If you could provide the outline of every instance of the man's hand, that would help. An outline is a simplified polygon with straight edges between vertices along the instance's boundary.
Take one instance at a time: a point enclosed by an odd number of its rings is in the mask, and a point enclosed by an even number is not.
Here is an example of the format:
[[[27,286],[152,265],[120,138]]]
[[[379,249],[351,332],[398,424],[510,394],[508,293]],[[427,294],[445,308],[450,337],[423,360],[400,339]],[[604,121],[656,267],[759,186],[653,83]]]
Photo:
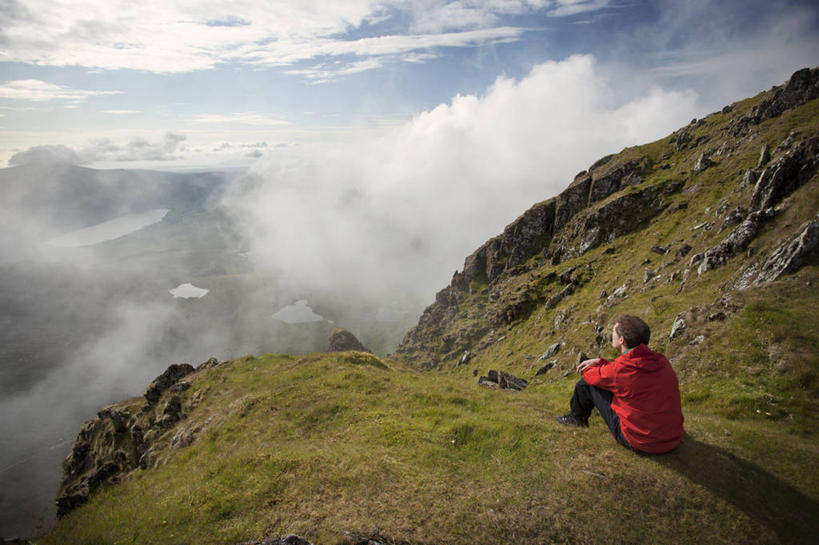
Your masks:
[[[588,359],[581,362],[577,365],[577,372],[582,375],[583,372],[590,367],[592,367],[600,364],[600,358],[594,358],[592,359]]]

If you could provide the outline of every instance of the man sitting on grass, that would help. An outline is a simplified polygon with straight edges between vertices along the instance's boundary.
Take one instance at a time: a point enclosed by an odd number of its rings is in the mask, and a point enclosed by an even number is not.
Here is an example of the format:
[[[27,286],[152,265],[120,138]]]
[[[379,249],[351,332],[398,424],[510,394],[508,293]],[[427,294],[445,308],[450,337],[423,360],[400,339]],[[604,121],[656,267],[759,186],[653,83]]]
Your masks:
[[[570,403],[571,413],[556,418],[559,423],[570,426],[587,427],[589,418],[595,406],[619,444],[640,454],[658,454],[670,451],[679,444],[684,432],[679,389],[677,376],[665,356],[648,348],[650,329],[644,321],[636,316],[622,315],[617,318],[612,333],[612,346],[622,353],[613,362],[600,358],[588,359],[578,364],[577,371],[583,376],[576,384]]]

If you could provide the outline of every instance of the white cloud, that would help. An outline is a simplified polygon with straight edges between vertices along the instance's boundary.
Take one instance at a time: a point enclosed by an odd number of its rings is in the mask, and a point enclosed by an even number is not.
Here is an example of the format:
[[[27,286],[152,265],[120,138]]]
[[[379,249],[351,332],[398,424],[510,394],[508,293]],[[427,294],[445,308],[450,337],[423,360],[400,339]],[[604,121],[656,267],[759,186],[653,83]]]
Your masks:
[[[5,99],[22,100],[40,102],[59,100],[82,101],[91,96],[121,94],[121,91],[96,91],[75,89],[34,79],[27,80],[13,80],[0,84],[0,98]]]
[[[316,57],[341,57],[352,55],[366,58],[350,63],[344,63],[337,61],[309,68],[287,70],[286,74],[303,76],[313,83],[327,83],[340,77],[379,68],[387,64],[398,62],[423,63],[441,55],[429,51],[437,48],[452,47],[465,47],[514,42],[523,33],[524,29],[509,27],[496,28],[439,34],[421,34],[397,36],[386,36],[349,41],[318,41],[306,48],[283,49],[279,51],[263,51],[252,48],[245,51],[245,58],[248,63],[273,66],[289,64]]]
[[[9,159],[8,164],[11,167],[19,166],[29,164],[81,164],[83,161],[79,154],[74,150],[64,145],[45,145],[43,146],[36,146],[15,154]]]
[[[380,68],[385,62],[384,58],[369,58],[364,60],[343,65],[343,67],[339,67],[341,63],[326,65],[321,65],[313,68],[288,70],[285,73],[292,75],[301,75],[317,84],[330,82],[339,77],[369,70]]]
[[[401,61],[410,63],[421,64],[427,61],[438,57],[439,55],[432,53],[408,53],[401,56],[400,59]]]
[[[174,160],[179,158],[177,152],[180,151],[181,143],[187,138],[183,135],[172,133],[167,133],[162,141],[158,142],[152,142],[142,138],[133,139],[122,149],[115,146],[111,146],[109,142],[105,142],[103,149],[108,153],[113,152],[116,161],[161,161]]]
[[[604,155],[666,135],[700,113],[693,92],[669,92],[659,88],[648,89],[640,96],[621,104],[615,103],[617,81],[602,77],[592,57],[576,56],[563,61],[540,64],[521,80],[498,78],[483,96],[460,95],[379,137],[350,135],[346,141],[328,148],[304,147],[270,151],[253,169],[253,174],[236,185],[225,201],[245,225],[255,259],[278,275],[313,289],[320,287],[382,300],[400,294],[429,304],[433,293],[447,283],[453,270],[460,267],[465,256],[535,202],[557,194],[571,182],[573,175]]]
[[[221,114],[199,114],[194,117],[194,121],[198,123],[205,123],[237,125],[236,124],[259,126],[271,126],[290,125],[289,121],[266,117],[254,112],[242,112],[227,115]]]
[[[502,17],[512,15],[517,16],[528,15],[544,10],[548,16],[558,17],[599,10],[609,5],[611,0],[456,0],[448,2],[440,2],[436,0],[421,0],[412,2],[413,30],[417,32],[441,32],[447,30],[469,28],[486,28],[498,24]]]
[[[523,29],[497,26],[504,15],[520,15],[555,7],[552,2],[544,0],[459,0],[452,2],[441,0],[423,0],[409,3],[398,0],[346,0],[342,2],[304,2],[300,0],[261,3],[250,0],[213,0],[203,3],[187,3],[150,0],[143,2],[88,0],[28,0],[24,9],[7,9],[0,30],[0,40],[4,45],[4,60],[42,65],[145,70],[160,73],[173,73],[210,69],[222,63],[252,63],[268,65],[287,65],[324,56],[354,55],[364,57],[386,55],[421,54],[440,47],[471,47],[520,39]],[[355,39],[356,32],[362,25],[393,22],[393,28],[378,36]],[[589,9],[603,2],[560,2],[555,11]]]
[[[142,113],[138,110],[124,109],[113,109],[109,110],[103,110],[103,113],[106,113],[114,115],[129,115],[133,114]]]
[[[10,111],[14,112],[33,111],[40,111],[40,108],[32,107],[31,106],[27,107],[18,107],[0,106],[0,110]]]
[[[417,32],[441,32],[446,30],[476,27],[487,27],[496,24],[499,17],[492,9],[488,9],[485,2],[478,3],[460,0],[442,4],[437,2],[419,2],[415,7],[413,30]]]
[[[482,45],[516,41],[525,29],[510,27],[498,27],[496,28],[434,34],[393,35],[351,40],[315,39],[308,43],[281,43],[274,47],[266,45],[250,45],[238,50],[236,58],[248,63],[272,66],[292,64],[296,62],[324,56],[338,57],[347,55],[364,56],[378,56],[399,54],[445,47],[471,47]]]
[[[55,145],[35,146],[24,151],[16,153],[8,160],[9,166],[17,166],[29,164],[71,164],[77,165],[106,161],[123,162],[142,161],[173,161],[181,158],[182,144],[186,139],[184,135],[173,133],[166,133],[160,141],[150,141],[144,138],[133,138],[123,145],[116,144],[111,139],[102,139],[78,150],[64,145]]]
[[[608,0],[557,0],[554,7],[548,12],[553,16],[568,16],[586,12],[599,10],[607,6],[611,2]]]

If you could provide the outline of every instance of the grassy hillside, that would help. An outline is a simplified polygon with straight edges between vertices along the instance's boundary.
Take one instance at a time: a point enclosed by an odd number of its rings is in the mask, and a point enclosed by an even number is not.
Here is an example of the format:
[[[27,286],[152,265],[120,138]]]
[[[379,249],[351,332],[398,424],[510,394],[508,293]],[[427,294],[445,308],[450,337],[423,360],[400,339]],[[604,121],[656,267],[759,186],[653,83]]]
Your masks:
[[[648,459],[633,455],[615,444],[598,418],[587,431],[559,428],[552,416],[564,412],[573,383],[570,379],[534,385],[518,394],[484,389],[451,373],[426,373],[400,367],[361,353],[248,357],[196,374],[182,406],[200,400],[185,425],[206,425],[207,429],[190,447],[165,452],[156,469],[131,472],[118,485],[103,486],[90,502],[63,519],[56,530],[36,543],[62,544],[169,543],[233,543],[294,532],[316,543],[355,543],[359,537],[381,536],[385,543],[802,543],[817,521],[818,455],[814,434],[795,433],[791,427],[770,419],[722,417],[708,409],[707,401],[685,404],[688,437],[675,453]]]
[[[798,107],[780,107],[781,89],[740,102],[653,143],[624,150],[580,174],[564,194],[536,206],[469,258],[390,360],[363,353],[249,356],[190,374],[182,380],[190,385],[147,406],[141,397],[114,408],[148,422],[161,423],[177,396],[180,420],[146,433],[150,448],[145,467],[109,478],[37,544],[202,543],[231,544],[295,533],[317,544],[356,544],[369,537],[381,543],[428,544],[819,543],[819,373],[819,256],[814,248],[776,279],[750,283],[787,242],[796,242],[819,211],[816,141],[819,136],[819,100],[813,98]],[[616,444],[601,419],[593,417],[589,429],[560,428],[553,417],[567,412],[578,358],[613,355],[606,336],[616,315],[639,314],[653,327],[651,347],[667,354],[680,378],[686,434],[680,447],[665,456],[639,457]],[[531,382],[519,393],[481,388],[476,377],[490,369],[504,370]],[[788,171],[792,184],[759,207],[764,169]],[[118,434],[115,425],[106,441],[117,448]],[[771,157],[760,162],[762,145],[768,145]],[[737,244],[745,226],[752,233]]]

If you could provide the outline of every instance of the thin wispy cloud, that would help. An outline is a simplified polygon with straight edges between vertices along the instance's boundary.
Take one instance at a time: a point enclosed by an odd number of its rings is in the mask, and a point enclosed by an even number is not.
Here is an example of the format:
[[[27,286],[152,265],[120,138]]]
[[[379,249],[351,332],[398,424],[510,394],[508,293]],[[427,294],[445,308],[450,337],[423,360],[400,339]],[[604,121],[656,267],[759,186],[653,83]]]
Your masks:
[[[139,110],[121,109],[112,109],[110,110],[103,110],[103,114],[104,113],[115,115],[129,115],[141,113]]]
[[[676,2],[672,0],[661,0],[658,4],[660,16],[657,22],[640,33],[623,39],[618,48],[626,50],[642,46],[649,55],[652,74],[665,80],[683,82],[689,86],[699,88],[704,99],[720,96],[723,103],[760,91],[769,86],[783,82],[796,70],[803,67],[812,67],[819,63],[819,11],[816,4],[799,0],[766,2],[755,0],[745,3],[740,10],[735,4],[706,0],[695,2]]]
[[[249,64],[268,66],[277,66],[288,65],[315,58],[352,56],[365,57],[378,57],[433,50],[439,48],[459,48],[512,42],[520,38],[525,29],[510,27],[495,28],[434,34],[390,35],[352,40],[316,39],[308,43],[304,42],[281,43],[274,47],[253,44],[237,49],[234,58]]]
[[[0,99],[7,99],[40,102],[44,102],[56,100],[83,101],[89,97],[93,96],[122,94],[122,91],[99,91],[76,89],[35,79],[13,80],[0,84]]]
[[[198,114],[193,118],[196,123],[214,124],[241,125],[266,126],[275,126],[290,125],[290,121],[267,117],[254,112],[243,112],[231,114]]]
[[[608,6],[612,0],[456,0],[451,2],[422,1],[413,3],[413,30],[419,32],[439,32],[467,28],[485,28],[497,25],[503,16],[519,16],[535,14],[539,12],[551,17],[564,17],[581,13],[600,10]]]
[[[339,77],[353,74],[379,68],[386,62],[383,58],[372,58],[346,64],[341,67],[337,64],[321,65],[312,68],[287,70],[286,74],[303,76],[315,84],[325,83],[333,81]]]
[[[560,17],[573,15],[598,10],[603,8],[610,4],[609,0],[560,0],[555,2],[555,6],[551,9],[549,13],[554,16]]]

